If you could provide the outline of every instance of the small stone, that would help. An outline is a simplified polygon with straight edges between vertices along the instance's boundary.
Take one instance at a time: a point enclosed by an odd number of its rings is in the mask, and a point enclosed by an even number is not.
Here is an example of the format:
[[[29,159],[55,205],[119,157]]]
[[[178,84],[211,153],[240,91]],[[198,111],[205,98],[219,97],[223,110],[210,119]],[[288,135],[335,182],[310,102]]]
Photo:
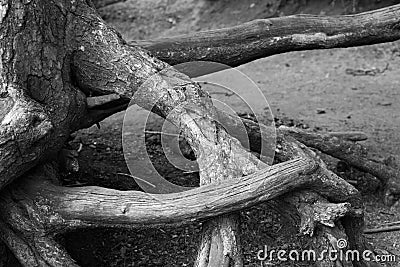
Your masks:
[[[170,17],[170,18],[167,19],[167,21],[173,25],[175,25],[177,22],[175,18]]]
[[[316,112],[317,110],[317,114],[325,114],[326,112],[326,110],[322,108],[317,108]]]

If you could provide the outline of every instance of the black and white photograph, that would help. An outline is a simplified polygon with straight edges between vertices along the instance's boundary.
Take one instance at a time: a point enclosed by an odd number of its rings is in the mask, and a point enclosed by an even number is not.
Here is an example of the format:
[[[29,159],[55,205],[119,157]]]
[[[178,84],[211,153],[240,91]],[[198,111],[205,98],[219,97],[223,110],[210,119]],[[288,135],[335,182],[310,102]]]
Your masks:
[[[400,0],[0,0],[0,267],[347,267],[400,267]]]

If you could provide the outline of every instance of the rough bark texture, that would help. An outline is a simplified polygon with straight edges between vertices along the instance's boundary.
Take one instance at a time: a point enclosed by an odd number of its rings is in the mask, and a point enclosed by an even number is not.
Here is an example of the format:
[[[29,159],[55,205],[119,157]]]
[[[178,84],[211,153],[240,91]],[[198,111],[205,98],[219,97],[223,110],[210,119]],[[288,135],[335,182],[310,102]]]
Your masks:
[[[294,139],[288,132],[281,129],[277,129],[277,148],[275,156],[277,160],[283,162],[298,157],[312,158],[318,163],[319,167],[311,176],[321,177],[322,183],[314,183],[313,185],[319,188],[313,190],[318,192],[318,194],[335,203],[343,203],[347,202],[351,204],[351,211],[340,220],[343,226],[344,230],[340,231],[335,230],[337,239],[343,237],[343,231],[346,235],[349,243],[349,249],[363,251],[367,249],[362,234],[364,227],[363,205],[360,197],[357,191],[345,181],[326,169],[325,164],[309,149],[303,144]],[[316,220],[319,224],[326,225],[326,221],[314,212],[319,209],[314,200],[321,200],[321,198],[306,192],[285,198],[285,201],[296,208],[299,214],[301,214],[302,224],[300,230],[302,234],[312,234]],[[241,122],[245,125],[249,138],[251,149],[258,150],[262,140],[262,136],[260,132],[260,126],[256,123],[250,120],[244,119],[240,120],[220,111],[219,116],[224,118],[225,125],[231,134],[239,132]],[[324,241],[326,235],[331,235],[331,233],[325,233],[326,228],[322,228],[321,232],[315,238],[315,247],[318,252],[321,246],[326,249],[329,244]],[[370,266],[368,262],[358,261],[354,261],[352,266]],[[336,266],[335,263],[327,263],[323,261],[318,263],[321,266]],[[345,139],[353,135],[347,134],[341,136]],[[337,210],[343,212],[343,206]],[[287,205],[280,203],[281,207]],[[347,197],[344,192],[348,192]],[[331,214],[333,219],[335,214]],[[330,214],[327,211],[325,215]],[[332,135],[336,138],[336,134]]]
[[[201,60],[218,62],[234,67],[261,58],[280,53],[299,50],[320,49],[357,46],[393,41],[400,39],[400,4],[381,9],[353,15],[331,17],[327,16],[297,15],[285,17],[255,20],[235,27],[201,32],[187,35],[144,41],[133,41],[129,43],[140,45],[153,53],[156,57],[173,65],[185,62]]]
[[[362,171],[369,173],[380,179],[385,187],[385,203],[390,204],[394,204],[395,196],[400,196],[400,171],[398,168],[386,165],[382,163],[370,160],[367,157],[366,150],[359,144],[345,140],[337,136],[309,133],[294,128],[282,127],[281,130],[289,134],[304,144],[310,147],[315,148],[327,154],[344,161],[351,165],[356,167]]]
[[[247,176],[241,181],[228,180],[217,184],[204,186],[188,191],[171,194],[160,194],[156,197],[143,192],[135,191],[121,191],[97,187],[90,187],[70,188],[53,185],[43,175],[49,177],[54,176],[49,166],[39,169],[33,174],[17,182],[20,190],[16,192],[5,189],[3,199],[8,198],[10,202],[23,192],[35,203],[37,211],[45,221],[46,228],[61,228],[65,229],[90,226],[110,226],[117,225],[129,227],[154,227],[162,225],[177,225],[201,219],[213,217],[222,214],[243,209],[285,193],[294,188],[310,186],[314,183],[306,173],[310,172],[316,167],[311,162],[304,159],[299,159],[277,165],[268,170],[262,170],[252,175]]]
[[[74,25],[72,13],[66,12],[79,3],[72,4],[68,1],[2,1],[0,19],[0,121],[0,189],[43,159],[51,153],[57,152],[71,132],[79,128],[80,120],[85,114],[85,95],[72,84],[70,68],[71,55],[75,48],[70,27]]]
[[[97,94],[105,94],[116,93],[125,98],[133,98],[136,103],[143,107],[156,112],[169,120],[183,130],[197,157],[203,184],[225,179],[230,179],[254,172],[256,159],[252,154],[244,150],[237,141],[231,138],[215,120],[215,112],[210,99],[200,88],[197,84],[192,82],[188,77],[168,67],[168,65],[154,58],[141,49],[129,47],[112,31],[103,31],[98,35],[85,35],[80,41],[85,48],[74,55],[74,68],[79,87]],[[234,230],[234,225],[239,224],[233,219],[224,219],[216,226],[229,233],[228,227]],[[219,243],[218,247],[234,242],[239,238],[232,238],[224,234],[222,238],[216,239]],[[102,28],[107,27],[99,21]],[[92,17],[90,21],[96,21]],[[116,81],[110,83],[110,79]],[[219,253],[216,257],[222,257]]]
[[[319,194],[319,203],[303,197],[286,199],[300,212],[306,208],[311,217],[303,219],[304,233],[309,233],[316,224],[331,225],[342,217],[343,230],[338,224],[332,230],[323,230],[316,243],[326,247],[325,233],[332,231],[334,236],[347,236],[352,247],[359,247],[364,245],[360,232],[363,226],[362,213],[353,212],[361,207],[358,191],[332,172],[305,146],[289,135],[278,131],[277,159],[282,163],[268,167],[249,152],[214,119],[221,114],[214,108],[208,95],[186,76],[141,48],[127,44],[116,31],[106,25],[89,1],[46,0],[0,0],[0,191],[0,237],[25,266],[76,266],[73,260],[54,240],[54,234],[77,228],[106,226],[119,227],[174,225],[205,218],[209,219],[205,226],[197,266],[241,266],[240,238],[237,231],[240,221],[237,215],[225,215],[298,189],[311,190]],[[164,117],[179,127],[197,156],[200,172],[202,187],[186,192],[158,195],[156,199],[150,195],[137,192],[124,192],[96,187],[72,188],[59,187],[50,181],[57,180],[57,167],[52,163],[41,163],[54,158],[72,131],[89,126],[126,107],[132,97],[135,103]],[[175,54],[174,58],[186,61],[200,55],[206,59],[234,65],[275,53],[293,50],[323,47],[344,46],[345,41],[352,45],[393,40],[399,36],[399,5],[389,8],[356,16],[343,17],[345,23],[335,18],[291,17],[267,21],[258,21],[232,29],[218,31],[202,37],[205,44],[195,43],[201,53]],[[231,42],[232,48],[220,46],[232,40],[226,36],[237,31],[248,39],[241,49],[250,50],[248,54],[239,55],[236,51],[238,42]],[[206,40],[212,37],[216,39],[216,47],[220,54],[203,54],[210,48]],[[325,216],[320,213],[322,202],[331,210]],[[245,123],[250,133],[257,130],[252,123]],[[318,30],[299,33],[305,27]],[[367,26],[374,26],[367,32],[360,29]],[[265,45],[270,45],[271,51],[265,54]],[[327,204],[324,199],[331,201],[344,204]],[[246,33],[249,26],[256,26]],[[251,149],[257,149],[254,141]]]
[[[203,230],[199,247],[197,258],[194,266],[198,267],[209,266],[221,266],[225,267],[234,266],[243,266],[242,251],[240,240],[240,218],[239,214],[232,214],[219,217],[215,220],[207,221],[203,226]]]

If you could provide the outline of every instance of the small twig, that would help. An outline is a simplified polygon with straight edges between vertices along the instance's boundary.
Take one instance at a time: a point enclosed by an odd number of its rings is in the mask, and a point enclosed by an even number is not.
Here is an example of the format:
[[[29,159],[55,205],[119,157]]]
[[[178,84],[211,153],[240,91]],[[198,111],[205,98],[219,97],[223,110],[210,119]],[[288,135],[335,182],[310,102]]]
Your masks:
[[[386,232],[399,231],[400,231],[400,225],[395,225],[397,226],[391,226],[379,228],[371,229],[365,229],[364,232],[366,234],[370,234]]]
[[[347,132],[330,132],[326,134],[333,137],[337,137],[347,141],[354,141],[352,142],[360,141],[364,141],[368,139],[368,137],[365,133],[361,132],[354,131],[351,131]]]
[[[153,187],[157,187],[155,185],[139,177],[134,176],[129,174],[121,173],[117,173],[117,175],[120,175],[132,178],[136,180],[137,179]]]
[[[394,222],[385,223],[382,225],[389,226],[400,225],[400,221],[398,221]]]
[[[345,70],[346,74],[352,75],[355,76],[375,76],[375,75],[384,73],[388,68],[389,67],[389,63],[386,63],[386,65],[382,70],[378,68],[364,69],[356,69],[348,68]]]

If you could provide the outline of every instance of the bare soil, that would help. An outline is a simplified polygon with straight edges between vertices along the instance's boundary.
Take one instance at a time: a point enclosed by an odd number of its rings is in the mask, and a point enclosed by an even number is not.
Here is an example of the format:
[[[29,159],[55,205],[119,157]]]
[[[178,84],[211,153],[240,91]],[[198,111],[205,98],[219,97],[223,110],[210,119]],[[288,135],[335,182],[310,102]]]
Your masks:
[[[336,131],[353,130],[365,132],[369,137],[365,144],[372,158],[383,159],[391,155],[400,157],[400,42],[345,49],[319,50],[282,54],[263,59],[241,66],[240,70],[256,82],[265,95],[278,124],[297,125],[312,131]],[[127,40],[138,39],[147,39],[231,26],[255,19],[301,13],[333,15],[364,11],[394,4],[400,1],[360,1],[353,10],[353,1],[325,1],[207,0],[130,0],[122,2],[110,1],[115,3],[101,7],[99,11],[105,20],[116,28]],[[89,230],[69,234],[60,238],[74,258],[83,266],[191,266],[196,254],[201,222],[175,229],[152,229],[121,231],[110,229]],[[97,185],[124,190],[141,190],[133,179],[119,173],[129,173],[123,155],[121,140],[121,132],[124,113],[119,113],[101,123],[101,129],[94,127],[79,132],[71,145],[76,148],[80,142],[84,145],[79,157],[80,167],[79,173],[65,177],[64,183],[70,186]],[[266,244],[273,244],[274,248],[306,248],[306,244],[297,236],[297,225],[292,225],[290,216],[271,209],[264,204],[243,212],[243,248],[246,266],[260,266],[256,252]],[[345,178],[358,181],[366,202],[366,223],[369,228],[376,227],[386,222],[400,221],[400,204],[391,208],[384,206],[376,179],[352,169],[338,170],[335,161],[328,158],[329,166]],[[162,154],[159,135],[148,135],[146,141],[150,155],[154,155],[154,162],[160,172],[172,180],[176,177],[183,177],[188,186],[198,184],[197,174],[185,174],[168,164]],[[377,252],[395,254],[400,262],[400,232],[369,235],[368,239]],[[276,262],[278,266],[311,266],[308,262],[292,263]],[[356,71],[378,70],[375,75],[353,76]],[[143,133],[137,132],[138,138],[143,138]],[[387,266],[399,266],[395,263]]]

